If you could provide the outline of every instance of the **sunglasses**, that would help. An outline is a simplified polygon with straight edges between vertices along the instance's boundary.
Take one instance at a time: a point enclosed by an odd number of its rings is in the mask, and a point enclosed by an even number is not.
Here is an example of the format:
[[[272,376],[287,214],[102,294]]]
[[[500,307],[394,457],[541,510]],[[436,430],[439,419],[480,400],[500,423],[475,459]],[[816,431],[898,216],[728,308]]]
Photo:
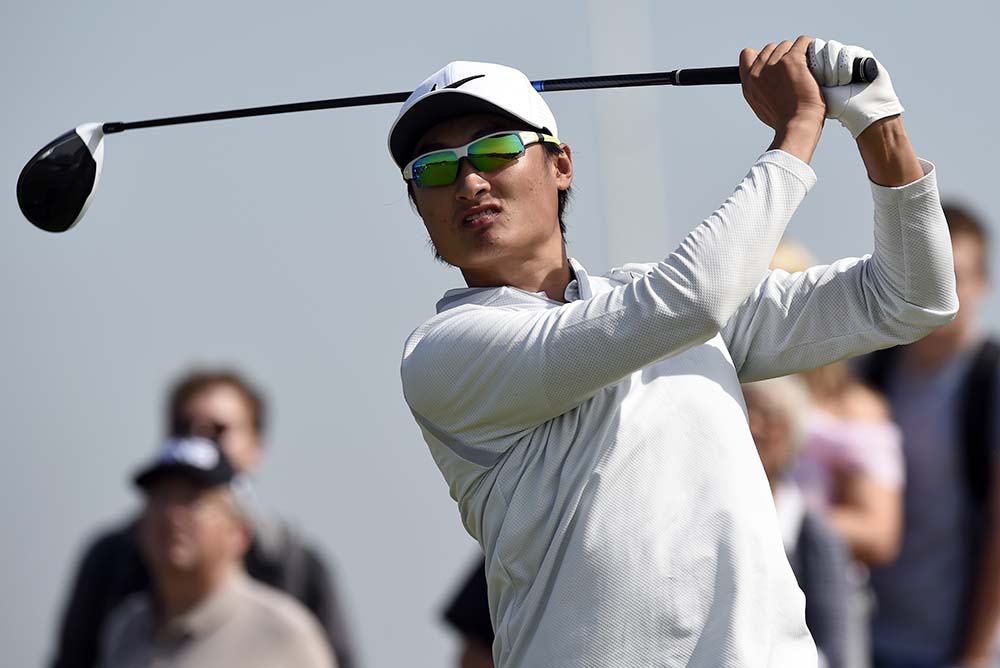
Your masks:
[[[556,137],[532,131],[512,132],[507,131],[480,138],[460,147],[433,151],[419,156],[406,165],[402,171],[404,180],[412,181],[418,188],[449,185],[457,181],[461,158],[467,158],[474,168],[482,172],[492,172],[512,163],[524,154],[526,146],[540,142],[562,144]]]

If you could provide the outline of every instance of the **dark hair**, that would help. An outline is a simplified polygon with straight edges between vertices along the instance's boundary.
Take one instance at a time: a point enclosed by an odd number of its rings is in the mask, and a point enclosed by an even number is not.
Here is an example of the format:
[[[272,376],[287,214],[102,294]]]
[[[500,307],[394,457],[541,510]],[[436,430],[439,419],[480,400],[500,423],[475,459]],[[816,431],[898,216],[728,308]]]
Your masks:
[[[572,185],[565,190],[558,190],[557,215],[562,236],[565,244],[566,226],[564,219],[564,213],[570,199]],[[550,156],[559,156],[564,152],[560,145],[555,144],[548,142],[542,142],[542,146]]]
[[[989,276],[989,232],[983,221],[966,206],[959,203],[949,202],[942,205],[951,236],[966,235],[975,240],[979,249],[980,259],[980,269],[983,276]]]
[[[570,201],[572,185],[565,190],[559,190],[557,196],[557,214],[560,230],[565,245],[566,239],[566,232],[567,228],[564,219],[564,214]],[[560,156],[563,152],[562,146],[549,142],[541,142],[543,149],[551,156]],[[414,196],[414,187],[412,182],[407,182],[407,194],[412,207],[416,210],[416,204]],[[435,247],[432,240],[428,240],[430,245],[434,258],[439,261],[447,264]]]
[[[189,427],[186,423],[184,408],[191,399],[208,390],[222,386],[231,387],[241,395],[250,413],[252,425],[257,434],[262,434],[266,426],[266,402],[262,394],[248,381],[236,371],[228,369],[193,369],[175,381],[168,394],[167,407],[167,419],[171,435],[183,435]]]

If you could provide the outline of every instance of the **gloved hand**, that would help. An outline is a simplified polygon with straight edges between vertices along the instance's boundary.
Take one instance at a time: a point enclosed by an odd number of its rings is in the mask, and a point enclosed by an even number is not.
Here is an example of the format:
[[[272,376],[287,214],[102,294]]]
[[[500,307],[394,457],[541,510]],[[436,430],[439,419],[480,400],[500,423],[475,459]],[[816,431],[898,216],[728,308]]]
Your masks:
[[[856,138],[870,125],[877,120],[900,113],[904,110],[893,88],[889,73],[882,64],[878,63],[878,75],[872,83],[850,83],[855,58],[874,57],[871,52],[861,47],[845,45],[833,40],[827,41],[817,38],[809,45],[806,55],[810,70],[820,85],[827,106],[826,117],[837,120]]]

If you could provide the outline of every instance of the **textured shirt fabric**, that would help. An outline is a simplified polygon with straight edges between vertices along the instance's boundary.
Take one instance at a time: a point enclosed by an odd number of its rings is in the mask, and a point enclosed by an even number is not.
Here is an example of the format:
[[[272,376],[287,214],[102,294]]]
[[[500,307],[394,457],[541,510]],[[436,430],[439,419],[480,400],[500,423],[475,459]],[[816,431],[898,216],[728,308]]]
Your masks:
[[[222,666],[238,666],[242,668],[273,668],[279,666],[294,666],[298,668],[332,668],[336,665],[318,622],[304,607],[288,595],[255,582],[240,572],[229,577],[223,586],[191,610],[165,624],[159,624],[150,596],[139,593],[121,603],[109,620],[101,665],[105,668],[216,668]]]
[[[847,356],[917,338],[953,317],[956,306],[949,239],[929,162],[923,178],[902,188],[873,188],[876,215],[874,255],[794,274],[766,270],[786,224],[816,178],[810,167],[785,152],[769,151],[759,158],[730,198],[660,263],[626,266],[594,278],[576,261],[565,303],[512,287],[450,290],[438,304],[438,314],[419,327],[405,344],[401,370],[404,395],[457,505],[464,525],[485,551],[491,614],[495,629],[494,657],[499,668],[677,666],[704,668],[809,667],[817,664],[816,649],[805,626],[803,598],[783,552],[770,491],[749,432],[740,384],[822,365]]]
[[[941,666],[951,660],[961,638],[964,610],[972,578],[976,575],[968,539],[973,527],[972,507],[967,493],[959,403],[964,381],[978,345],[973,345],[940,368],[921,372],[899,363],[889,376],[886,391],[895,419],[903,429],[907,484],[904,491],[905,524],[900,551],[893,563],[873,570],[872,581],[878,600],[872,631],[874,649],[879,656]],[[992,446],[996,462],[1000,462],[1000,437]],[[990,414],[1000,419],[1000,402]]]

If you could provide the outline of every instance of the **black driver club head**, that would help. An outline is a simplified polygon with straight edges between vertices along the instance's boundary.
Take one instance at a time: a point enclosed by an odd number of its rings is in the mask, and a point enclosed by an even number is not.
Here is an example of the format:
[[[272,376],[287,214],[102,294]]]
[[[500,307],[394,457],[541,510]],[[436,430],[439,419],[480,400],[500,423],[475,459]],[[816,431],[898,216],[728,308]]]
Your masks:
[[[104,133],[100,123],[90,123],[81,125],[53,140],[34,155],[21,171],[16,188],[17,200],[23,214],[37,228],[50,232],[63,232],[71,228],[82,218],[96,189],[102,166]]]

